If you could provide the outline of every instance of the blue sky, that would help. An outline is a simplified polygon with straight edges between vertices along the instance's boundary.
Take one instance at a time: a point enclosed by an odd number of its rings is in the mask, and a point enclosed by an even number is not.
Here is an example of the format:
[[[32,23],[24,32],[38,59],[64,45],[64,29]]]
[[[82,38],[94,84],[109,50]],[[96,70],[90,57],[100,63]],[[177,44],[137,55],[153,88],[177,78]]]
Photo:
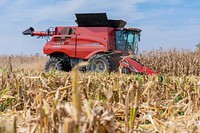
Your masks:
[[[42,49],[46,39],[38,39],[35,37],[25,36],[21,35],[23,31],[31,26],[38,30],[45,30],[49,27],[52,27],[64,25],[76,25],[74,13],[91,12],[106,12],[109,18],[114,19],[122,19],[127,21],[126,27],[136,27],[142,29],[140,46],[140,51],[146,50],[159,49],[161,48],[166,49],[174,48],[181,49],[189,49],[194,50],[199,42],[200,43],[200,0],[47,0],[12,0],[14,1],[6,0],[0,0],[0,41],[1,39],[0,48],[0,54],[29,54],[42,53]]]

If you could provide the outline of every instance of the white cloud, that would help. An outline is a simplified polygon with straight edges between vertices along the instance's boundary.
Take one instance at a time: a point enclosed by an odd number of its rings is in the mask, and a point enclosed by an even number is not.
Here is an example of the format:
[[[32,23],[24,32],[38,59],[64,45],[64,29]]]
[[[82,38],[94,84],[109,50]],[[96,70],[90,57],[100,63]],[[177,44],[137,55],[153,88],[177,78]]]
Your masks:
[[[46,5],[39,8],[35,11],[30,11],[33,12],[34,12],[30,19],[32,19],[34,23],[39,23],[39,22],[47,20],[62,21],[66,20],[70,18],[74,15],[73,12],[81,7],[82,4],[84,4],[85,0],[78,0],[74,1],[65,1],[57,2],[56,4],[52,5]]]
[[[179,16],[179,23],[182,19],[180,13],[184,13],[190,12],[190,10],[186,10],[182,9],[181,11],[178,15],[176,8],[172,8],[166,9],[158,8],[150,9],[147,11],[138,9],[138,4],[142,5],[144,2],[148,7],[148,3],[153,2],[154,4],[163,5],[167,4],[179,7],[178,5],[184,3],[186,0],[152,0],[154,1],[146,0],[122,0],[118,1],[112,0],[49,0],[48,2],[39,0],[16,0],[11,2],[7,0],[0,0],[0,7],[2,6],[4,8],[0,8],[1,22],[0,20],[0,29],[4,32],[0,32],[0,37],[1,43],[0,45],[1,49],[0,53],[14,53],[37,52],[41,53],[43,44],[44,44],[45,40],[38,40],[34,38],[22,36],[21,32],[30,26],[36,27],[38,29],[45,30],[48,26],[67,25],[75,25],[74,19],[75,19],[74,13],[87,12],[107,12],[108,17],[111,19],[123,19],[128,22],[128,27],[137,27],[143,29],[142,36],[141,45],[141,49],[146,50],[144,49],[159,48],[161,45],[163,48],[176,47],[183,47],[187,48],[191,45],[194,45],[200,41],[198,36],[200,29],[199,25],[200,23],[199,19],[194,17],[190,17],[184,22],[189,25],[179,28],[175,26],[180,24],[175,21]],[[167,16],[175,16],[174,19],[168,19]],[[169,27],[171,23],[173,27]],[[195,13],[198,14],[199,10]]]
[[[74,13],[87,12],[107,12],[108,17],[112,19],[123,19],[130,23],[132,21],[143,17],[143,15],[136,10],[136,4],[145,1],[143,0],[122,0],[113,4],[113,0],[108,1],[106,0],[75,0],[61,1],[57,1],[53,4],[53,0],[45,4],[38,5],[37,1],[38,2],[43,3],[38,0],[33,1],[27,0],[17,0],[11,2],[4,10],[5,14],[1,15],[2,17],[0,23],[0,28],[4,33],[0,32],[0,38],[3,43],[0,44],[1,49],[0,53],[19,53],[38,52],[42,53],[42,47],[45,41],[46,40],[38,40],[35,38],[27,37],[23,36],[21,32],[30,26],[36,27],[39,30],[44,30],[53,23],[53,26],[60,25],[60,24],[71,25],[75,24],[74,21],[75,18]],[[1,1],[2,4],[7,2],[4,0],[4,2]]]
[[[35,3],[31,2],[33,3],[32,8],[29,3],[32,3],[28,0],[19,0],[13,2],[10,8],[12,8],[13,9],[9,10],[6,18],[10,21],[18,21],[22,22],[24,20],[28,19],[32,21],[32,23],[39,23],[46,20],[62,21],[67,18],[70,19],[73,17],[75,12],[106,12],[110,13],[108,15],[113,17],[117,19],[121,18],[128,19],[131,21],[136,19],[140,19],[144,16],[136,10],[135,5],[138,3],[144,2],[144,0],[122,0],[119,2],[115,2],[114,5],[112,0],[109,1],[105,0],[78,0],[62,1],[58,1],[54,4],[48,5],[40,5],[39,7],[34,5]]]

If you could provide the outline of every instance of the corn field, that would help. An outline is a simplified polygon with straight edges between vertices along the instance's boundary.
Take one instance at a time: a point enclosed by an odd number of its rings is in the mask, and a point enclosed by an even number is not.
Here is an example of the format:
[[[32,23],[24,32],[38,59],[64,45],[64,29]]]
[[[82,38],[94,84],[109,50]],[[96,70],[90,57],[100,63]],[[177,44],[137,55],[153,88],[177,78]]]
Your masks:
[[[161,50],[157,50],[148,52],[144,52],[140,58],[141,62],[158,72],[169,75],[173,76],[192,75],[200,76],[200,50],[197,49],[197,50],[193,52],[194,51],[184,50],[179,50],[174,49],[167,51]]]
[[[107,73],[103,74],[97,73],[83,73],[78,71],[78,68],[88,63],[83,63],[76,67],[70,72],[59,72],[55,71],[47,72],[42,71],[40,67],[26,67],[31,65],[27,65],[34,63],[35,66],[40,66],[43,61],[48,59],[45,57],[24,56],[0,57],[1,61],[0,78],[0,133],[24,133],[28,132],[33,133],[37,132],[42,133],[52,133],[56,132],[61,133],[108,133],[157,132],[191,132],[195,133],[200,131],[200,51],[193,52],[185,50],[178,51],[174,50],[169,51],[153,51],[144,53],[139,59],[144,64],[161,73],[154,76],[145,75],[114,73]],[[21,60],[21,65],[25,64],[24,68],[17,64],[17,60]],[[40,63],[36,64],[37,60]]]

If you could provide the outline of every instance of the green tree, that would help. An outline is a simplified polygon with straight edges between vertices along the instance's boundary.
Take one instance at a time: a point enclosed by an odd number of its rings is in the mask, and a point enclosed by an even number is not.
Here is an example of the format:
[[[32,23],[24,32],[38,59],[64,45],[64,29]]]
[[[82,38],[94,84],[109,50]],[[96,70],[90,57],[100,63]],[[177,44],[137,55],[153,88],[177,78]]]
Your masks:
[[[196,45],[197,49],[200,49],[200,43]]]

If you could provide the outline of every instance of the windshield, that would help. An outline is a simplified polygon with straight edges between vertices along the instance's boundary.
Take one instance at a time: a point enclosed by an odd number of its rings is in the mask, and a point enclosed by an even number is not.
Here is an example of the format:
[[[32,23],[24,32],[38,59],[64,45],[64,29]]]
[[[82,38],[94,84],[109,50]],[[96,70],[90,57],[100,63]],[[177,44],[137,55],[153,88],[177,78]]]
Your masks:
[[[139,37],[140,37],[139,33],[135,33],[134,31],[116,31],[116,44],[117,50],[130,51],[134,54],[137,54],[138,52],[138,47]]]
[[[139,35],[134,33],[130,31],[128,32],[125,34],[123,34],[127,36],[125,38],[127,41],[127,46],[126,47],[128,48],[125,48],[129,51],[132,51],[134,53],[132,54],[137,54],[138,50]]]

